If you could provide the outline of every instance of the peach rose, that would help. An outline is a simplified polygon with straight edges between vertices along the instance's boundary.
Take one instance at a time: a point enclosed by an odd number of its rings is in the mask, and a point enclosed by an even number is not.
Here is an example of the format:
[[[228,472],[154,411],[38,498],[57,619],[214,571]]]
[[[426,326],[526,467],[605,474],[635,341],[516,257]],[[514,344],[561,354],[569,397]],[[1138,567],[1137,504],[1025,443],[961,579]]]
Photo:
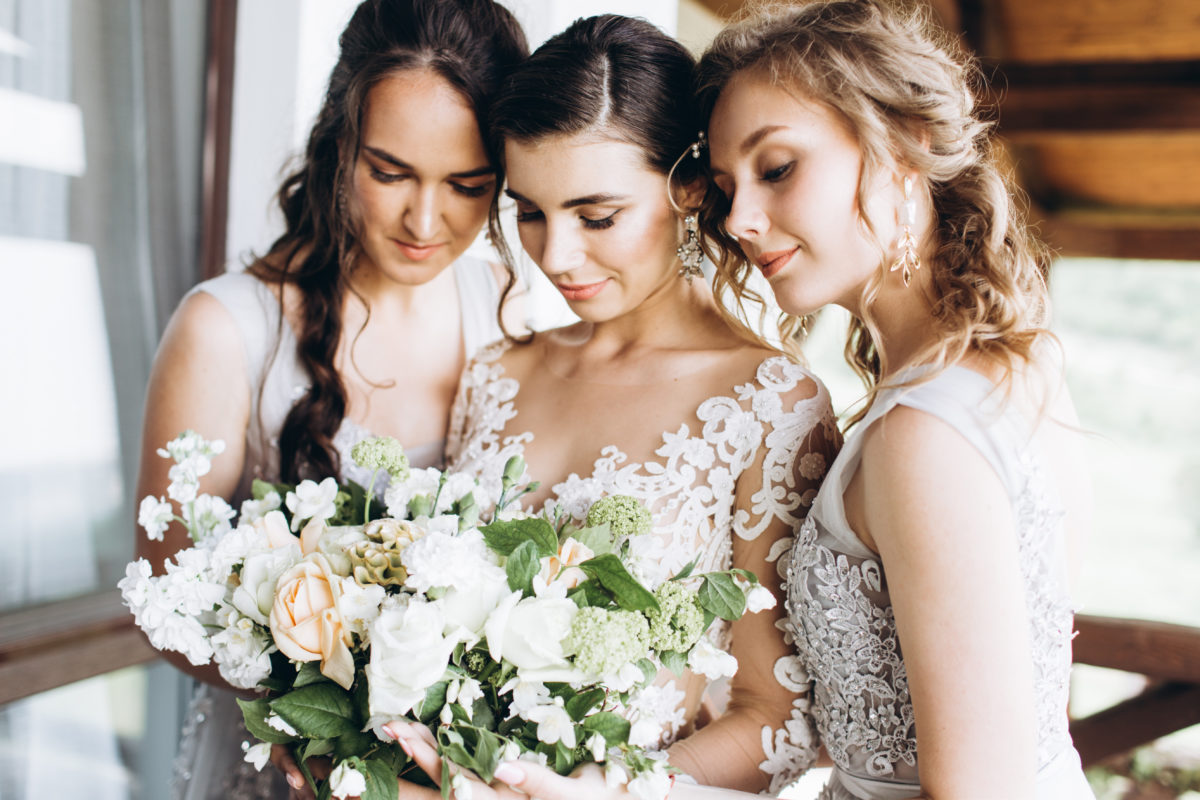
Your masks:
[[[303,662],[320,660],[322,674],[349,690],[354,678],[354,663],[349,648],[353,640],[338,607],[341,591],[340,578],[335,574],[326,558],[320,554],[312,554],[282,574],[278,581],[269,620],[273,638],[280,651],[293,660]]]
[[[265,538],[270,548],[286,547],[297,543],[297,537],[290,532],[285,516],[279,511],[274,510],[255,520],[252,524]]]
[[[560,546],[558,555],[542,559],[542,567],[540,574],[543,580],[548,583],[556,579],[565,584],[568,589],[574,588],[588,578],[579,565],[595,556],[592,550],[572,537],[568,537]]]

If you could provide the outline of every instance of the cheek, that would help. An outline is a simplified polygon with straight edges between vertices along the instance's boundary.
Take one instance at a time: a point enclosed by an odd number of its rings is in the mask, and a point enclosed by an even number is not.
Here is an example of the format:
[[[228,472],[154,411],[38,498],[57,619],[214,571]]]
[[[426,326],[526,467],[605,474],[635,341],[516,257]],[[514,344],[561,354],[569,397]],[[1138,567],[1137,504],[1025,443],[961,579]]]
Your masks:
[[[472,198],[456,194],[449,190],[452,194],[446,199],[445,212],[445,217],[456,231],[464,234],[473,235],[486,221],[491,202],[491,197],[490,193],[478,198]]]
[[[545,230],[543,225],[526,224],[518,226],[518,235],[522,248],[541,270],[543,260],[543,253],[545,241]]]

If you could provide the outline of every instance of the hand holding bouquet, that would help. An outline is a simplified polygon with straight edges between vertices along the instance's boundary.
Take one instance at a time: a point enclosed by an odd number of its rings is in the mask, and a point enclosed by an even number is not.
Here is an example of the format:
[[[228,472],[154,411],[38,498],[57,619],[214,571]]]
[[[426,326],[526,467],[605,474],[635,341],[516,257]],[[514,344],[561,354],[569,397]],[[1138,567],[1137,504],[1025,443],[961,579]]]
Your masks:
[[[537,485],[517,486],[525,465],[517,458],[507,464],[499,498],[486,497],[469,476],[411,468],[395,440],[367,439],[352,452],[356,463],[390,477],[382,504],[375,502],[373,486],[307,481],[293,487],[258,482],[235,527],[228,504],[197,492],[197,483],[222,447],[188,432],[159,452],[175,460],[167,496],[180,505],[179,517],[166,498],[145,498],[138,518],[151,537],[160,537],[172,519],[185,524],[194,541],[155,577],[145,560],[132,563],[120,585],[126,602],[156,648],[184,652],[193,664],[215,662],[232,686],[263,691],[263,697],[241,702],[247,727],[261,743],[248,748],[248,759],[263,765],[271,742],[290,746],[299,765],[319,754],[333,759],[331,779],[316,788],[319,797],[397,798],[396,777],[415,772],[407,757],[382,728],[394,720],[424,723],[434,732],[442,758],[489,781],[501,761],[532,758],[565,774],[582,762],[604,763],[611,778],[647,800],[659,800],[669,785],[669,766],[651,750],[662,734],[658,721],[639,712],[638,698],[664,667],[680,672],[687,666],[713,677],[732,674],[737,663],[703,636],[716,618],[731,620],[774,601],[751,573],[739,570],[692,575],[690,567],[657,587],[638,581],[628,543],[636,536],[652,535],[649,512],[632,498],[614,495],[595,502],[582,526],[505,509]],[[490,509],[488,524],[480,524],[481,509]]]

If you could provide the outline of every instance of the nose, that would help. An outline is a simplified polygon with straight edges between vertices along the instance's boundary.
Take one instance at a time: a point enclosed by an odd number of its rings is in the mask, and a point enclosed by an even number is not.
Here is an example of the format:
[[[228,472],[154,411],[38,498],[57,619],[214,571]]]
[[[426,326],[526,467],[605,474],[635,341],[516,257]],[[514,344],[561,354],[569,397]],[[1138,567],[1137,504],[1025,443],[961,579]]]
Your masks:
[[[564,226],[560,226],[549,223],[546,226],[541,258],[538,262],[543,271],[549,276],[553,276],[569,272],[583,266],[586,260],[586,256],[580,242],[580,238]]]
[[[431,244],[438,232],[441,216],[441,207],[437,185],[417,185],[410,197],[403,214],[402,221],[405,227],[417,244]]]
[[[769,220],[762,205],[761,198],[750,185],[735,191],[730,202],[730,209],[725,222],[726,230],[739,239],[752,240],[765,234],[769,226]]]

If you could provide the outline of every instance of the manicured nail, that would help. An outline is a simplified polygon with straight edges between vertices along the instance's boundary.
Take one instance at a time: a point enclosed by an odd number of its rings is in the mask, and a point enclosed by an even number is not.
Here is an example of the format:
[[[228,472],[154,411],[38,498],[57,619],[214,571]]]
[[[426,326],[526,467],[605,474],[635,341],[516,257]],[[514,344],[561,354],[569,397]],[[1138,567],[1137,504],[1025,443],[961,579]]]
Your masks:
[[[300,776],[293,774],[286,774],[287,781],[292,788],[299,790],[303,788],[304,784],[304,779]]]
[[[493,773],[496,779],[511,786],[516,786],[523,782],[526,777],[525,771],[519,766],[511,762],[500,763]]]
[[[413,755],[412,748],[410,744],[406,739],[402,738],[398,738],[397,741],[399,745],[408,757],[412,759]]]

